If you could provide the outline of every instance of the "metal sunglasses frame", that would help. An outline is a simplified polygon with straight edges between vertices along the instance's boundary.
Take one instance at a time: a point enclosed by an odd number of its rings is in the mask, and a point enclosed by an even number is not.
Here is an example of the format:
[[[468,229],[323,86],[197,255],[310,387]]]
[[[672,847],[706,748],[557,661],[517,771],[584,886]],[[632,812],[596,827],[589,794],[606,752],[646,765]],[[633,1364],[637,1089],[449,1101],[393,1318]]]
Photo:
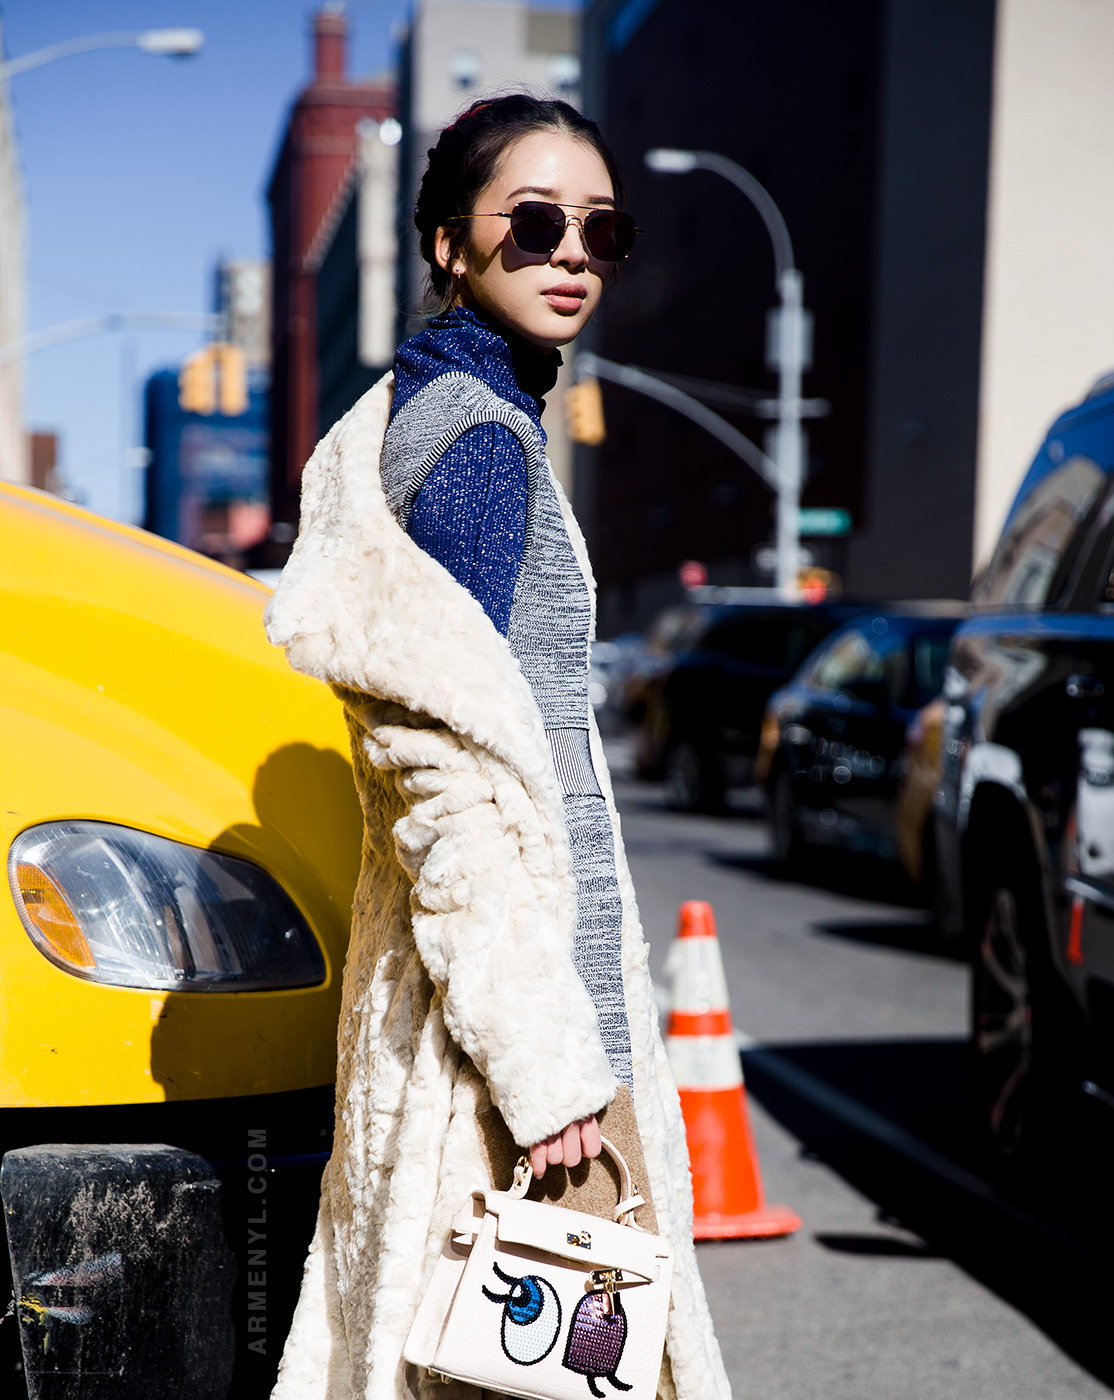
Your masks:
[[[590,256],[604,262],[618,262],[630,257],[630,252],[617,259],[601,258],[588,246],[585,227],[586,219],[565,213],[566,209],[586,210],[589,218],[593,213],[620,214],[625,211],[590,206],[560,205],[553,201],[530,200],[520,202],[507,211],[452,216],[445,222],[450,223],[462,220],[489,217],[513,218],[515,212],[521,205],[525,204],[557,209],[565,216],[565,223],[557,240],[548,253],[538,252],[522,249],[514,239],[513,225],[510,230],[512,240],[519,249],[531,256],[548,256],[560,246],[570,223],[577,225],[583,246]],[[645,232],[636,225],[635,234]]]

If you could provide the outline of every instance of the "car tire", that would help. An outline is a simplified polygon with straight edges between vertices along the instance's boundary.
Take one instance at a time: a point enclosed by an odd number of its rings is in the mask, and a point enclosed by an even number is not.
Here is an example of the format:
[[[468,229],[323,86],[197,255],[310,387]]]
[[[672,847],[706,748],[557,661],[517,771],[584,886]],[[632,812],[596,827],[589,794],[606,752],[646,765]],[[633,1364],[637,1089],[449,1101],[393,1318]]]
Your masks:
[[[1032,849],[992,858],[978,883],[969,914],[973,973],[971,995],[971,1041],[975,1103],[983,1138],[1000,1167],[1018,1171],[1037,1166],[1062,1147],[1065,1132],[1071,1135],[1081,1099],[1082,1069],[1082,1032],[1080,1018],[1053,965],[1049,947],[1040,877]]]
[[[699,750],[690,740],[681,740],[670,746],[666,756],[664,779],[666,802],[673,810],[695,812],[718,812],[724,807],[724,781],[714,760]]]
[[[791,776],[783,765],[776,770],[769,789],[768,800],[772,855],[776,862],[788,870],[800,869],[804,861],[805,845],[801,833]]]

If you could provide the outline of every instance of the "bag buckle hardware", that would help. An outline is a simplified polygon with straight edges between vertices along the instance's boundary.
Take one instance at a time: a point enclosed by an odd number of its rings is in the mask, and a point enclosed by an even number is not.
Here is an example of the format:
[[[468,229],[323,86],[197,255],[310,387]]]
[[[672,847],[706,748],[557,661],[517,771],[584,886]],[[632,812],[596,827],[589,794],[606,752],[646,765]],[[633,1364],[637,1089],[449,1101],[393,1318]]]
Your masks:
[[[585,1230],[578,1233],[568,1232],[566,1236],[567,1243],[587,1250],[591,1250],[591,1236],[589,1232]]]
[[[617,1290],[617,1286],[623,1279],[622,1271],[617,1269],[591,1271],[588,1292],[603,1293],[606,1299],[606,1314],[613,1314],[616,1310],[615,1294]]]

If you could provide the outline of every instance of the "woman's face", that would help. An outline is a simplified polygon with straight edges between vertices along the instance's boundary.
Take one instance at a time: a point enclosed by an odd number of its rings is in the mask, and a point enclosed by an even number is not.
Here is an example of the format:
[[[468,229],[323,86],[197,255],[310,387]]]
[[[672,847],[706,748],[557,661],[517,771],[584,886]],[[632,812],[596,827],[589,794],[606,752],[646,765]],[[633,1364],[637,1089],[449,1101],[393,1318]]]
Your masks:
[[[456,303],[470,306],[490,316],[538,348],[547,351],[572,341],[587,324],[599,303],[605,279],[615,264],[597,260],[586,251],[578,225],[569,223],[557,248],[550,255],[521,252],[511,239],[508,219],[495,217],[468,219],[466,239],[454,255],[450,252],[450,228],[438,229],[435,252],[439,263],[462,279]],[[592,208],[614,208],[614,193],[606,166],[592,146],[563,132],[537,131],[520,138],[505,152],[495,176],[478,196],[470,213],[484,214],[508,211],[520,200],[543,200],[561,205],[567,214],[583,219]]]

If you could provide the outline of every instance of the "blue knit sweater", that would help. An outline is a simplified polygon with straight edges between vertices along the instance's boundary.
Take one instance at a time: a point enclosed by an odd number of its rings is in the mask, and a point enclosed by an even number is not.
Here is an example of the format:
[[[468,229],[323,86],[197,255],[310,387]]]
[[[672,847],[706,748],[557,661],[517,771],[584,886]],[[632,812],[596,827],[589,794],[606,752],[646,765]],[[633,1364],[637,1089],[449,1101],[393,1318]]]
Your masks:
[[[527,495],[527,464],[520,438],[500,423],[484,423],[470,429],[441,458],[420,489],[410,510],[408,526],[412,538],[451,572],[481,603],[496,627],[506,635],[525,540]],[[481,378],[502,398],[527,414],[545,440],[541,427],[542,395],[554,386],[560,355],[545,356],[527,346],[517,352],[490,324],[469,309],[456,308],[432,320],[428,328],[406,341],[397,352],[392,419],[417,391],[441,374],[467,372]]]
[[[470,310],[454,309],[402,345],[396,355],[394,396],[382,457],[382,477],[388,503],[410,535],[476,597],[509,644],[540,710],[561,789],[577,890],[577,920],[573,960],[595,1004],[602,1041],[617,1079],[632,1083],[631,1050],[621,971],[622,910],[610,819],[590,753],[588,680],[591,598],[564,521],[560,500],[545,459],[541,425],[542,397],[554,384],[560,357],[513,346],[492,324]]]

